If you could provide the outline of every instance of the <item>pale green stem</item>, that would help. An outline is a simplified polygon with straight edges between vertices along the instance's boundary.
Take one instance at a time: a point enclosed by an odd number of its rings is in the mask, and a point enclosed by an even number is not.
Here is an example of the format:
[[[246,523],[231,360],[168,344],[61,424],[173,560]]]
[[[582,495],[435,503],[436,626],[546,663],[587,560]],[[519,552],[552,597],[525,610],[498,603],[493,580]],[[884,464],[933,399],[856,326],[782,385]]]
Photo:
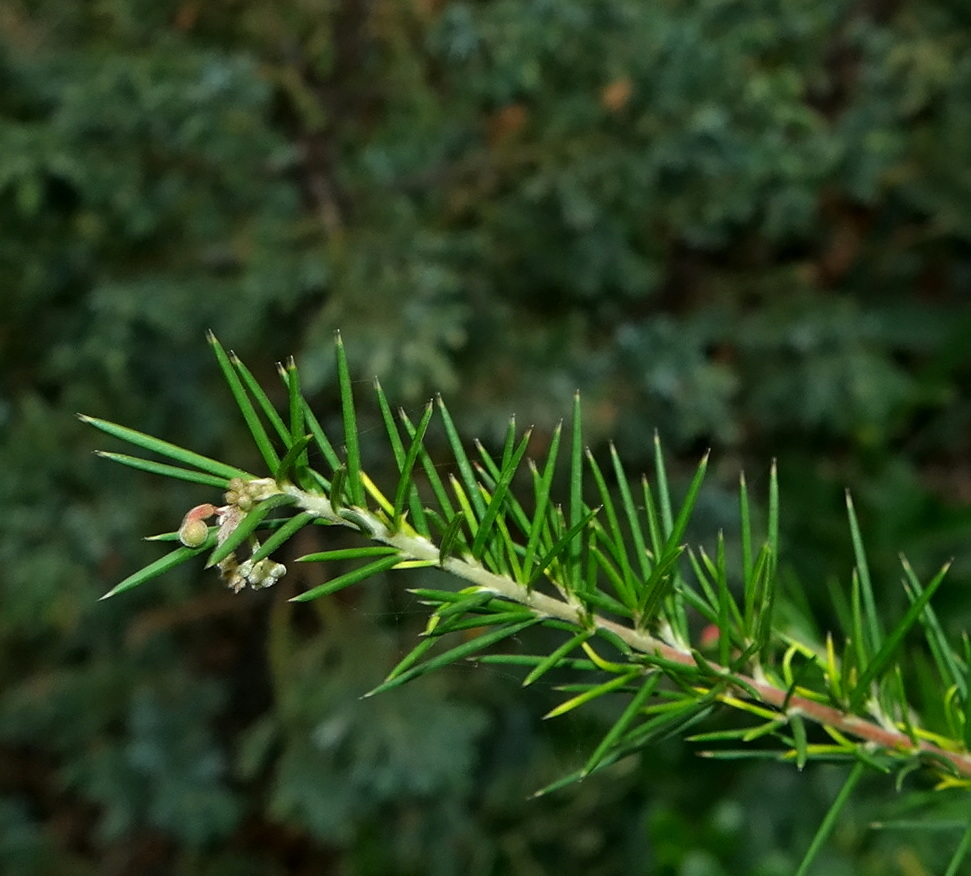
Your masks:
[[[528,607],[538,616],[559,619],[583,628],[593,626],[616,635],[634,650],[687,666],[696,667],[698,662],[690,651],[662,640],[644,631],[637,630],[588,612],[581,604],[555,598],[528,588],[513,580],[493,573],[474,562],[451,556],[442,561],[437,547],[425,537],[399,532],[394,533],[371,512],[357,507],[346,510],[352,520],[336,512],[327,497],[305,492],[288,483],[282,490],[293,496],[301,509],[335,524],[362,529],[372,539],[394,547],[410,559],[433,562],[449,573],[498,596]],[[763,677],[747,676],[709,662],[706,668],[738,682],[733,685],[732,695],[745,698],[755,691],[762,702],[788,714],[796,714],[862,740],[874,747],[904,753],[923,753],[946,759],[960,775],[971,778],[971,754],[949,750],[920,739],[916,747],[905,733],[883,727],[864,718],[789,692],[772,684]]]

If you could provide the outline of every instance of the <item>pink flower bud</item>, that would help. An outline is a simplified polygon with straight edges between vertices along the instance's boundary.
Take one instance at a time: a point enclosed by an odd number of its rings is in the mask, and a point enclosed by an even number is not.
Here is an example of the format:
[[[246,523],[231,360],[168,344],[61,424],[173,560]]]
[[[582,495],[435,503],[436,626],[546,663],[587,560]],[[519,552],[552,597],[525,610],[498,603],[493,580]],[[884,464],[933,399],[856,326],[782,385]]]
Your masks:
[[[184,517],[178,532],[180,541],[187,547],[193,548],[202,545],[208,536],[209,529],[205,521],[216,513],[216,508],[210,504],[201,504],[189,510]]]

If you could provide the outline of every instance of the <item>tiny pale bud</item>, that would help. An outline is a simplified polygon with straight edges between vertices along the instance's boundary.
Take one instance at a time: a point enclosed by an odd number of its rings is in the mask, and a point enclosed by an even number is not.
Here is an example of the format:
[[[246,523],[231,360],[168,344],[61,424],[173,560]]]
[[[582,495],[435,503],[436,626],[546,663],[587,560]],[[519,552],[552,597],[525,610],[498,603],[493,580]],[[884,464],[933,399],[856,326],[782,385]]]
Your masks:
[[[254,564],[251,559],[239,565],[238,574],[254,589],[260,589],[272,586],[286,573],[286,566],[267,558]]]
[[[183,545],[190,548],[198,547],[205,542],[209,533],[209,529],[206,523],[199,518],[186,520],[179,529],[179,538]]]
[[[239,492],[244,492],[248,495],[255,501],[261,501],[280,491],[272,478],[264,478],[251,480],[245,484],[245,488]]]

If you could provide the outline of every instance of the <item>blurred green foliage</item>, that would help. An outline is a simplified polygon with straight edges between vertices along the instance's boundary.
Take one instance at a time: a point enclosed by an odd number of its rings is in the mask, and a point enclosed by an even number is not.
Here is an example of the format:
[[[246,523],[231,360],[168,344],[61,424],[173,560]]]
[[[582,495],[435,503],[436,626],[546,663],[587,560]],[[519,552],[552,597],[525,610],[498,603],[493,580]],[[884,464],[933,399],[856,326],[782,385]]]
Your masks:
[[[887,606],[900,605],[896,550],[923,570],[958,555],[938,611],[950,629],[967,628],[971,334],[971,185],[966,156],[971,129],[971,15],[963,5],[703,2],[446,0],[176,2],[13,0],[0,7],[0,493],[5,510],[0,579],[0,871],[27,874],[537,873],[788,874],[839,784],[772,769],[707,766],[678,743],[542,801],[526,795],[579,763],[600,725],[539,723],[548,695],[520,696],[515,678],[471,667],[384,700],[357,700],[420,629],[420,613],[399,591],[289,613],[286,589],[232,598],[208,575],[177,575],[127,598],[97,605],[95,598],[155,553],[134,534],[171,529],[189,506],[214,497],[100,464],[88,452],[97,440],[70,419],[80,409],[253,466],[202,338],[210,326],[254,367],[296,354],[326,420],[335,402],[330,333],[341,326],[357,377],[380,376],[391,397],[409,406],[442,389],[466,432],[494,441],[513,410],[547,435],[580,386],[597,443],[613,435],[631,468],[647,467],[653,428],[690,464],[712,444],[726,486],[744,465],[754,479],[779,457],[788,573],[810,602],[850,566],[839,491],[852,486]],[[887,789],[878,784],[848,817],[821,873],[933,873],[943,853],[920,834],[889,837],[865,828],[885,813]],[[728,491],[710,496],[696,538],[705,539],[730,517]]]

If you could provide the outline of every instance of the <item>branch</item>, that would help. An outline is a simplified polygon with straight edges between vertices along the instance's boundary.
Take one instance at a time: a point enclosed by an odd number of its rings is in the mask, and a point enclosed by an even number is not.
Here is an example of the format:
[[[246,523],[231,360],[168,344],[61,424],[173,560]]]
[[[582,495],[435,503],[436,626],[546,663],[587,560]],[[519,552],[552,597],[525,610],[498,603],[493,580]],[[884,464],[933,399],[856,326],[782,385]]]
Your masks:
[[[672,501],[660,445],[655,435],[654,482],[631,483],[611,446],[612,486],[582,439],[579,396],[575,397],[568,459],[569,501],[563,509],[551,499],[562,430],[553,431],[545,464],[530,464],[533,496],[523,505],[511,490],[529,442],[510,421],[501,455],[494,458],[478,443],[476,460],[470,459],[442,400],[430,402],[416,425],[402,412],[396,419],[379,385],[377,399],[399,478],[389,500],[362,469],[353,386],[339,335],[335,345],[341,406],[343,461],[302,395],[294,361],[279,370],[290,400],[286,423],[248,369],[209,335],[216,359],[270,475],[264,478],[117,424],[88,417],[82,420],[167,462],[111,453],[108,458],[139,470],[224,490],[224,505],[200,504],[188,511],[178,530],[155,538],[181,545],[120,582],[106,596],[124,592],[206,553],[233,590],[272,586],[287,570],[269,556],[308,523],[349,526],[377,544],[306,555],[300,561],[363,560],[362,564],[293,598],[307,602],[394,568],[432,565],[472,585],[461,590],[415,590],[433,609],[423,638],[372,694],[478,653],[539,622],[573,635],[549,655],[482,655],[478,659],[532,666],[524,686],[557,667],[598,679],[570,686],[577,693],[548,713],[552,718],[614,691],[629,694],[628,704],[579,772],[551,786],[567,784],[673,733],[684,734],[719,703],[762,720],[762,725],[693,735],[691,740],[750,742],[767,735],[782,741],[785,751],[753,753],[794,760],[800,768],[810,759],[853,759],[856,765],[803,860],[804,873],[866,765],[884,772],[922,763],[938,774],[938,787],[971,790],[971,646],[956,654],[929,604],[947,571],[946,565],[925,586],[903,561],[909,610],[888,629],[879,615],[860,530],[849,496],[847,510],[855,561],[851,596],[839,617],[845,633],[838,652],[831,635],[821,650],[796,642],[778,624],[779,497],[775,466],[771,467],[765,540],[757,546],[744,477],[739,491],[741,594],[730,588],[723,535],[712,558],[703,550],[688,554],[694,578],[689,584],[681,569],[686,531],[706,470],[703,458],[678,509]],[[904,692],[904,638],[921,625],[939,677],[944,734],[921,729]],[[422,443],[436,408],[452,452],[455,472],[446,486]],[[689,611],[716,630],[715,659],[690,644]],[[604,660],[589,643],[596,636],[611,643],[622,655],[616,662]],[[461,631],[462,643],[426,659],[443,634]],[[808,744],[804,720],[821,726],[833,744]],[[592,509],[585,503],[585,476],[591,477],[600,506]],[[327,465],[327,474],[309,468],[309,445]],[[752,752],[719,748],[708,755],[738,759]],[[961,842],[948,872],[955,872],[971,845]],[[419,495],[416,469],[431,493],[428,504]],[[248,545],[251,555],[240,562],[235,554]],[[535,589],[547,582],[559,597]]]
[[[538,617],[561,620],[582,629],[590,627],[606,631],[618,637],[635,651],[698,670],[707,675],[731,680],[732,689],[717,696],[725,703],[737,696],[749,697],[756,692],[759,702],[774,707],[784,716],[800,715],[818,724],[853,736],[878,748],[907,755],[929,754],[948,762],[956,774],[971,778],[971,754],[946,749],[924,739],[914,740],[904,732],[888,729],[874,722],[776,686],[754,676],[736,672],[716,663],[697,660],[696,653],[666,642],[644,631],[630,628],[610,619],[586,611],[582,605],[568,602],[527,588],[514,580],[491,572],[478,563],[455,557],[442,558],[439,550],[428,538],[404,533],[392,533],[384,522],[366,509],[354,508],[337,512],[327,497],[306,492],[292,485],[286,485],[283,490],[303,510],[329,523],[363,531],[373,540],[397,549],[404,558],[431,563],[487,592],[527,607]]]

